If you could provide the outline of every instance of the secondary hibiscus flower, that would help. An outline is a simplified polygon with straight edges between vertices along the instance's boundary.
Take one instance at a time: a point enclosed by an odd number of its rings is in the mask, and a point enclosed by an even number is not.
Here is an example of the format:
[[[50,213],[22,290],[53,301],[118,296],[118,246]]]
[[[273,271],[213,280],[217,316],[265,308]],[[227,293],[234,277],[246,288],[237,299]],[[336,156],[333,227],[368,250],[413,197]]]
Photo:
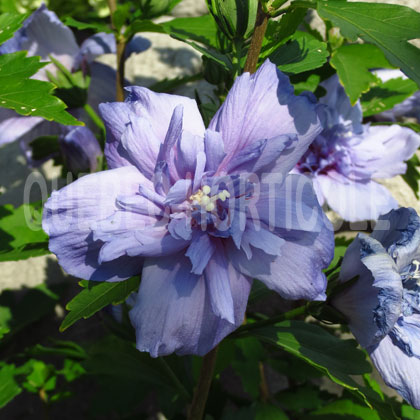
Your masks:
[[[114,35],[107,33],[99,33],[85,40],[79,48],[72,30],[62,23],[55,13],[43,5],[24,21],[22,28],[17,31],[13,37],[0,46],[0,54],[12,53],[17,51],[28,50],[28,56],[40,56],[43,61],[49,61],[50,55],[71,71],[82,70],[91,74],[91,81],[88,92],[88,102],[95,110],[101,102],[113,100],[115,96],[115,72],[111,67],[93,61],[100,55],[108,53],[115,53],[116,47]],[[0,108],[0,146],[11,142],[30,132],[22,146],[26,155],[31,153],[26,144],[38,136],[53,134],[60,134],[63,128],[58,124],[49,122],[40,117],[23,116],[10,109]],[[143,51],[149,47],[150,42],[143,38],[136,38],[128,47],[129,53]],[[47,71],[56,74],[57,68],[51,63],[41,69],[33,77],[37,79],[48,81]],[[78,118],[84,116],[80,109],[70,109]]]
[[[362,111],[359,103],[352,107],[344,89],[340,84],[337,75],[322,83],[328,94],[320,100],[324,104],[323,131],[316,138],[295,168],[296,172],[303,173],[312,179],[320,204],[326,203],[344,219],[349,221],[376,220],[378,216],[398,207],[398,204],[387,189],[374,180],[393,177],[406,171],[405,161],[411,157],[420,145],[420,136],[410,129],[398,125],[386,126],[372,126],[368,124],[362,124]]]
[[[344,257],[340,274],[341,283],[358,276],[358,280],[334,298],[332,304],[348,318],[350,329],[363,347],[369,352],[371,358],[387,385],[395,389],[412,405],[420,410],[420,384],[418,380],[420,373],[420,220],[414,209],[408,208],[401,208],[380,217],[376,227],[371,235],[359,234],[349,247]]]
[[[305,96],[294,96],[289,79],[268,61],[253,75],[246,73],[237,79],[225,102],[205,129],[195,101],[185,97],[154,93],[145,88],[130,87],[126,102],[102,104],[99,108],[107,128],[106,157],[110,170],[86,176],[53,194],[45,206],[43,226],[50,237],[50,250],[55,253],[64,269],[75,276],[90,280],[119,281],[142,272],[142,280],[136,302],[130,314],[137,336],[137,348],[154,356],[169,354],[205,354],[242,323],[252,280],[256,278],[288,299],[325,299],[326,279],[321,270],[328,266],[333,254],[333,231],[317,201],[309,179],[300,175],[287,175],[320,130],[315,104]]]

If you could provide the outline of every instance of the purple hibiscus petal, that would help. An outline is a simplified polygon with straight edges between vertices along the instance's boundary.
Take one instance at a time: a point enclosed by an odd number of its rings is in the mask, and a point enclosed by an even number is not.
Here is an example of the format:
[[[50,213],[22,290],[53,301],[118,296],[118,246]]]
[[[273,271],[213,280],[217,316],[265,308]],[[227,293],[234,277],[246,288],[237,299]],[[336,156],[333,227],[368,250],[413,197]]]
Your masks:
[[[252,75],[245,73],[237,78],[225,101],[210,123],[209,129],[220,132],[224,141],[224,148],[227,155],[225,159],[229,161],[240,150],[258,140],[275,138],[280,135],[289,134],[297,134],[300,141],[293,145],[293,152],[289,151],[294,166],[321,129],[315,106],[307,96],[294,96],[293,89],[288,77],[277,70],[276,66],[267,59],[257,72]],[[272,124],[275,118],[276,123]]]
[[[334,298],[333,303],[349,320],[349,325],[352,332],[363,347],[370,348],[378,343],[391,329],[401,313],[402,285],[401,278],[393,260],[380,243],[371,237],[360,233],[346,251],[340,274],[340,282],[346,282],[356,276],[360,276],[356,283],[342,292]]]
[[[88,90],[88,103],[96,112],[98,109],[100,104],[106,102],[114,101],[116,93],[115,83],[116,77],[116,71],[112,68],[104,64],[97,62],[92,62],[89,66],[91,78]]]
[[[317,177],[318,185],[323,196],[326,197],[328,205],[344,219],[351,222],[365,220],[376,220],[382,214],[388,213],[392,209],[397,208],[398,204],[385,187],[373,181],[361,182],[353,181],[338,174],[334,177],[321,175]]]
[[[391,257],[395,260],[399,271],[401,272],[415,260],[420,259],[420,219],[415,210],[411,208],[400,208],[381,217],[376,226],[372,236],[383,243]]]
[[[112,103],[101,103],[99,106],[99,111],[106,128],[106,135],[105,154],[108,165],[111,169],[118,168],[124,166],[131,165],[130,157],[122,145],[121,140],[122,135],[131,121],[137,119],[133,108],[131,105],[124,102],[114,102]]]
[[[274,233],[269,231],[268,227],[263,225],[255,226],[253,222],[248,220],[246,228],[242,237],[241,244],[242,248],[250,249],[250,246],[257,248],[265,252],[266,254],[274,256],[281,256],[281,249],[285,241],[285,240]],[[250,257],[246,256],[249,260]]]
[[[68,168],[74,173],[85,172],[93,172],[96,170],[98,163],[98,158],[102,155],[102,151],[97,139],[89,129],[85,127],[77,127],[70,130],[66,135],[61,137],[59,141],[60,147]]]
[[[363,130],[362,125],[363,114],[359,101],[352,107],[350,100],[341,84],[337,75],[335,75],[320,84],[327,91],[326,95],[320,98],[320,103],[327,105],[323,110],[323,116],[322,121],[324,128],[330,128],[339,124],[346,125],[350,125],[355,133],[359,133]]]
[[[221,242],[217,240],[215,247],[214,253],[212,257],[205,268],[204,275],[208,291],[213,312],[216,315],[232,324],[235,324],[235,319],[233,299],[229,277],[229,262],[225,253]]]
[[[275,174],[265,177],[260,186],[260,191],[255,194],[257,198],[254,205],[250,205],[248,209],[248,217],[264,222],[270,229],[277,228],[281,228],[313,232],[320,231],[324,225],[324,215],[315,195],[310,179],[302,175],[293,174],[289,175],[284,179],[281,175]]]
[[[190,272],[188,259],[181,254],[162,259],[149,258],[145,260],[141,284],[136,303],[130,314],[130,318],[136,330],[137,348],[141,351],[148,351],[152,357],[163,356],[174,352],[180,355],[189,354],[204,355],[214,347],[227,335],[242,324],[251,284],[251,281],[238,273],[229,264],[228,271],[228,277],[234,305],[234,324],[222,319],[213,313],[207,283],[204,276],[199,276]]]
[[[142,259],[138,257],[133,258],[125,256],[113,261],[100,265],[98,261],[99,252],[103,242],[94,239],[90,224],[105,219],[116,211],[116,197],[121,194],[133,195],[137,192],[139,184],[149,182],[133,167],[125,167],[113,170],[87,175],[58,191],[54,191],[44,207],[43,228],[50,237],[49,249],[57,255],[60,264],[68,273],[81,278],[90,280],[113,281],[123,280],[140,272]]]
[[[83,62],[91,63],[94,59],[101,55],[111,53],[116,53],[116,46],[115,37],[113,33],[108,33],[100,32],[86,39],[81,45],[78,53],[75,59],[74,69],[79,69]]]
[[[206,170],[210,172],[216,172],[219,166],[225,157],[224,146],[223,140],[221,136],[218,132],[208,129],[205,133],[204,141],[206,158],[207,158],[206,165]]]
[[[400,347],[403,352],[409,356],[420,358],[420,349],[418,348],[418,344],[420,341],[420,314],[415,313],[409,316],[401,316],[394,325],[390,332],[390,336],[396,346]]]
[[[149,121],[144,118],[132,115],[121,136],[121,142],[119,148],[121,151],[121,146],[126,150],[125,156],[148,178],[151,179],[154,173],[156,159],[159,153],[160,143]],[[109,155],[107,154],[107,159]]]
[[[134,86],[125,88],[128,92],[127,101],[135,102],[137,106],[137,113],[153,122],[153,127],[159,139],[163,142],[167,132],[174,109],[179,105],[183,105],[183,129],[194,135],[203,137],[205,129],[204,124],[197,106],[196,102],[192,99],[182,96],[160,93],[156,93],[146,88]]]
[[[14,141],[27,133],[42,122],[44,120],[40,117],[25,117],[18,114],[15,111],[3,108],[0,108],[0,146]]]
[[[56,14],[50,10],[43,4],[24,22],[22,28],[15,33],[14,37],[0,47],[0,53],[9,53],[21,50],[28,50],[28,56],[40,56],[44,59],[48,59],[49,54],[53,54],[58,57],[66,55],[73,58],[79,50],[76,40],[72,31],[60,21]]]
[[[405,174],[407,167],[405,161],[411,158],[420,145],[420,136],[411,129],[397,125],[387,126],[372,126],[364,125],[364,140],[354,147],[355,159],[360,156],[359,162],[364,162],[369,155],[370,159],[366,163],[368,166],[373,178],[390,178],[400,174]]]
[[[387,385],[396,390],[413,406],[417,409],[420,409],[420,383],[418,380],[420,373],[420,359],[416,357],[407,355],[397,346],[393,342],[390,336],[386,336],[370,354],[371,359]]]
[[[204,152],[204,142],[202,137],[192,134],[184,130],[181,135],[179,141],[177,142],[176,153],[174,160],[175,165],[177,173],[180,178],[192,178],[192,176],[195,172],[197,164],[197,157],[199,154]]]
[[[175,214],[171,220],[168,225],[168,230],[172,236],[176,239],[183,239],[187,241],[190,241],[192,237],[191,218],[184,215],[180,213],[179,216]]]
[[[125,89],[129,92],[126,102],[104,103],[99,106],[99,112],[104,121],[107,131],[107,142],[105,148],[105,154],[107,158],[108,165],[112,168],[128,165],[130,162],[126,152],[121,148],[121,137],[129,123],[139,117],[146,119],[149,122],[151,130],[154,134],[154,139],[158,140],[159,144],[164,143],[175,108],[180,105],[183,107],[182,128],[194,135],[203,136],[204,132],[204,125],[195,101],[189,98],[173,95],[155,93],[145,88],[135,87],[129,87]]]
[[[191,179],[180,179],[171,187],[168,193],[164,202],[167,205],[180,204],[187,200],[188,196],[191,192],[192,183]]]
[[[274,171],[282,166],[278,162],[283,161],[282,152],[286,150],[292,150],[291,149],[298,140],[297,135],[281,135],[271,139],[259,140],[254,142],[240,151],[229,161],[225,161],[225,164],[219,167],[219,171],[221,172],[225,171],[231,174],[246,172],[258,174],[263,171],[268,173],[273,167],[277,168]],[[289,171],[288,165],[284,165],[281,173],[285,176]],[[285,151],[285,155],[289,152]]]
[[[118,258],[125,255],[132,257],[164,257],[175,254],[186,248],[189,242],[184,240],[174,239],[168,232],[166,227],[149,225],[142,229],[138,229],[145,221],[140,221],[135,227],[136,230],[127,231],[116,235],[115,230],[112,236],[107,232],[99,231],[100,225],[94,231],[94,237],[105,237],[107,240],[101,248],[98,258],[98,262],[101,263],[115,260]],[[125,212],[125,218],[129,217]]]
[[[277,230],[277,234],[285,241],[280,247],[280,256],[269,255],[260,249],[252,247],[252,256],[249,260],[243,252],[238,250],[232,242],[228,244],[227,251],[235,268],[245,275],[263,281],[269,288],[274,290],[287,299],[295,300],[299,299],[316,300],[325,300],[326,279],[321,270],[329,265],[333,257],[334,250],[333,239],[333,230],[326,219],[323,230],[318,234],[310,232]]]
[[[212,257],[216,249],[216,243],[206,232],[194,231],[191,243],[185,255],[190,259],[192,266],[191,272],[198,275],[201,275]]]

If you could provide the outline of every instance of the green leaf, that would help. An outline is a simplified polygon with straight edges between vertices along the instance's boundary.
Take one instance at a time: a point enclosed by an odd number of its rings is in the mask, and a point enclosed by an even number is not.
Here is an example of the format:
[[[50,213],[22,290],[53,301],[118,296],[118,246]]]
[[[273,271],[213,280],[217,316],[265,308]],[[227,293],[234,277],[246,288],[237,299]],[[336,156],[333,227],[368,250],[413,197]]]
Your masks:
[[[87,356],[86,351],[80,346],[74,342],[70,341],[62,340],[55,340],[49,339],[56,345],[53,347],[48,347],[38,344],[26,350],[25,353],[31,356],[41,356],[58,355],[72,358],[73,359],[85,359]]]
[[[217,27],[213,18],[211,15],[203,15],[205,16],[181,18],[177,18],[167,22],[162,23],[161,25],[168,34],[180,40],[192,40],[208,46],[216,47],[218,46],[217,39]]]
[[[294,83],[293,82],[294,87],[294,91],[295,95],[298,95],[305,91],[315,92],[321,80],[321,77],[317,74],[310,74],[306,80]]]
[[[269,20],[262,46],[260,58],[264,58],[268,56],[285,41],[284,40],[294,34],[300,24],[307,13],[307,9],[296,9],[283,15],[280,21]]]
[[[197,17],[178,18],[158,24],[148,20],[138,19],[133,21],[125,31],[125,36],[128,37],[140,32],[147,32],[166,33],[181,41],[192,40],[208,46],[217,47],[217,27],[211,15],[205,15]]]
[[[383,402],[377,393],[366,387],[360,385],[350,376],[364,374],[371,371],[371,367],[366,358],[366,354],[357,348],[357,342],[353,340],[343,340],[327,332],[319,326],[301,321],[284,321],[273,326],[250,330],[249,334],[278,347],[300,358],[321,371],[336,383],[348,389],[369,406],[380,410],[381,420],[395,420],[396,418],[389,406]]]
[[[412,9],[402,6],[391,4],[352,2],[345,2],[338,0],[318,0],[317,9],[319,15],[324,19],[329,19],[334,25],[339,27],[343,36],[355,42],[359,36],[367,43],[374,44],[381,49],[391,64],[399,68],[420,86],[420,68],[418,64],[420,60],[420,50],[406,41],[419,38],[419,28],[420,14]]]
[[[345,387],[353,390],[357,388],[355,382],[351,379],[349,375],[356,375],[370,372],[371,368],[366,359],[365,353],[357,349],[357,344],[355,340],[341,340],[325,331],[324,329],[314,324],[309,324],[302,321],[285,321],[275,325],[275,326],[262,328],[258,330],[251,330],[251,334],[265,341],[280,347],[289,352],[303,359],[308,363],[321,370],[331,379],[335,382]]]
[[[254,418],[256,420],[289,420],[289,418],[286,414],[281,408],[274,405],[268,404],[257,403],[256,410],[256,414]]]
[[[48,245],[48,237],[42,229],[41,225],[42,217],[42,203],[33,203],[25,204],[15,209],[11,204],[0,206],[0,261],[9,261],[25,259],[32,257],[49,254]]]
[[[63,375],[65,378],[67,382],[71,382],[78,378],[86,373],[86,371],[81,364],[82,363],[69,359],[65,359],[63,368],[61,370],[57,371],[57,374]]]
[[[231,365],[233,369],[241,379],[244,391],[251,395],[254,399],[258,398],[260,390],[260,376],[259,363],[263,358],[265,353],[264,349],[259,341],[252,337],[235,340],[235,356],[231,362]]]
[[[0,306],[0,339],[6,334],[10,332],[10,323],[12,318],[12,314],[10,308],[6,306]]]
[[[14,377],[15,373],[15,365],[4,365],[0,370],[0,408],[4,407],[7,404],[15,397],[20,394],[22,390],[17,383]]]
[[[289,417],[287,415],[280,407],[269,404],[257,402],[249,406],[244,406],[235,411],[231,406],[228,406],[224,412],[221,420],[289,420]]]
[[[323,405],[323,401],[320,395],[320,389],[309,384],[304,385],[290,390],[286,390],[281,392],[276,399],[276,400],[280,402],[282,407],[283,407],[289,411],[298,412],[301,410],[314,410],[319,408]],[[292,377],[294,379],[293,374]]]
[[[28,326],[36,322],[45,316],[53,312],[59,298],[52,290],[48,289],[46,285],[42,284],[38,286],[27,290],[23,296],[16,297],[16,292],[8,290],[3,291],[0,295],[0,330],[9,330],[4,340],[10,338]]]
[[[54,86],[50,83],[29,78],[33,75],[46,64],[39,61],[39,57],[26,57],[26,51],[20,51],[12,54],[5,54],[0,56],[0,106],[14,110],[22,115],[29,116],[37,116],[66,125],[84,125],[65,110],[66,106],[61,100],[51,95]]]
[[[59,148],[58,135],[53,135],[49,136],[42,136],[32,140],[29,144],[32,151],[32,159],[36,161],[45,159],[50,158],[53,153],[59,153],[60,149]]]
[[[134,277],[127,280],[119,282],[96,282],[82,281],[78,284],[85,288],[74,298],[67,304],[66,308],[70,311],[63,321],[60,327],[60,331],[64,331],[80,319],[87,319],[106,306],[112,304],[116,305],[122,303],[133,292],[138,290],[140,279],[139,277]]]
[[[23,22],[27,16],[26,14],[8,13],[4,13],[0,15],[0,44],[2,44],[13,36],[15,32],[20,28]]]
[[[178,87],[186,84],[191,82],[203,79],[203,73],[198,73],[198,74],[183,76],[179,76],[170,79],[166,78],[155,83],[148,88],[151,90],[161,93],[166,93],[171,92]]]
[[[352,105],[354,105],[362,94],[368,91],[373,85],[377,84],[379,80],[369,69],[379,67],[389,68],[390,66],[382,51],[374,45],[368,44],[353,44],[342,46],[333,52],[330,63],[336,69],[340,80],[344,87],[346,92],[350,99]]]
[[[251,330],[251,333],[260,339],[280,347],[285,350],[306,361],[306,362],[319,369],[332,380],[342,386],[353,390],[357,390],[357,385],[349,375],[356,375],[365,373],[371,370],[364,353],[357,349],[357,343],[353,340],[341,340],[327,332],[319,326],[299,321],[285,321],[275,325],[275,326],[262,328],[258,330]]]
[[[157,394],[162,394],[166,391],[171,391],[171,403],[183,395],[169,375],[167,366],[172,357],[158,358],[152,358],[146,353],[138,351],[132,342],[124,341],[112,335],[94,343],[93,348],[89,349],[89,358],[82,363],[88,375],[95,377],[95,382],[101,384],[101,392],[93,403],[96,409],[102,413],[109,416],[110,412],[114,410],[121,412],[127,411],[127,407],[137,407],[143,397],[148,395],[153,388],[157,389]],[[186,386],[188,382],[188,375],[182,378],[182,385]],[[174,356],[177,362],[185,363],[186,360]],[[181,401],[189,401],[188,392]],[[132,392],[134,388],[137,392]]]
[[[418,410],[411,406],[405,404],[403,405],[402,406],[402,419],[405,420],[420,420],[420,410]]]
[[[364,406],[357,404],[350,400],[339,400],[331,403],[311,413],[309,419],[335,420],[338,416],[340,420],[358,420],[356,419],[365,420],[381,420],[378,413],[376,411]]]
[[[111,33],[112,29],[107,25],[99,23],[87,23],[79,21],[71,17],[67,16],[64,20],[63,23],[68,26],[73,27],[80,30],[91,29],[95,31],[96,32],[102,32]]]
[[[328,271],[336,267],[340,259],[340,258],[344,257],[345,251],[346,253],[347,248],[352,241],[352,239],[349,239],[343,236],[339,237],[336,237],[335,240],[334,257],[326,271]]]
[[[53,365],[48,365],[41,361],[37,360],[33,360],[31,365],[32,371],[26,378],[25,382],[22,384],[25,389],[33,393],[37,393],[41,389],[48,391],[54,389],[56,381],[55,369]]]
[[[280,70],[292,74],[296,74],[321,67],[327,60],[329,54],[326,42],[321,42],[308,33],[298,31],[289,38],[287,43],[281,46],[269,56],[270,60],[277,65]]]
[[[395,78],[379,84],[371,89],[360,98],[364,116],[368,117],[393,108],[396,104],[400,103],[416,92],[418,88],[415,82],[409,79]]]
[[[420,161],[417,155],[415,153],[412,158],[406,162],[407,164],[407,168],[406,173],[402,176],[404,180],[413,191],[417,199],[419,199],[419,190],[420,170],[419,172],[420,165]]]
[[[139,19],[132,21],[125,31],[124,36],[128,39],[136,34],[136,33],[143,32],[166,33],[165,28],[160,24],[155,23],[150,20]]]

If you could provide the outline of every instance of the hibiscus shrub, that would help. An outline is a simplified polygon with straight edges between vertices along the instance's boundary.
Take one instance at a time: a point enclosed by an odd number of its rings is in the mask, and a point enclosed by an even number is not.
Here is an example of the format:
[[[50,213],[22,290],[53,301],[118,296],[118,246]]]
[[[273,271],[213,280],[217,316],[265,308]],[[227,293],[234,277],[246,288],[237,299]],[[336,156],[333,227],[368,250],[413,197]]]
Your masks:
[[[409,41],[420,38],[420,13],[403,5],[335,0],[207,0],[207,15],[171,18],[172,9],[182,0],[115,0],[82,2],[37,4],[31,1],[0,2],[0,144],[3,154],[17,141],[23,155],[23,196],[11,200],[7,184],[0,208],[0,266],[6,280],[0,294],[0,413],[3,418],[61,418],[128,419],[132,418],[215,419],[417,419],[420,407],[420,218],[415,208],[400,207],[409,201],[418,208],[420,125],[420,50]],[[156,36],[174,38],[202,56],[201,71],[176,78],[168,71],[167,78],[142,86],[133,85],[125,73],[129,56],[153,49]],[[22,291],[13,285],[6,267],[28,264],[22,260],[50,255],[43,283],[39,284],[26,269]],[[395,196],[388,187],[390,178],[407,192]],[[178,94],[185,85],[195,83],[192,98]],[[15,171],[16,163],[3,161],[6,170]]]

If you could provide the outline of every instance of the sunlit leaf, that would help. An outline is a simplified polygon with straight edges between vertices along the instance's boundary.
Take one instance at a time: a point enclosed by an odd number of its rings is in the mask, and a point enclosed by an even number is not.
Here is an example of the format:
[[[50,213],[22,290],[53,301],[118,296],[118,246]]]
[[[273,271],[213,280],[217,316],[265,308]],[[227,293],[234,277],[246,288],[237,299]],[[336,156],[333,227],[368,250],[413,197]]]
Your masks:
[[[376,67],[390,67],[390,66],[383,53],[379,48],[374,45],[368,44],[353,44],[351,45],[344,45],[334,51],[330,63],[336,69],[340,80],[343,85],[350,100],[353,105],[357,102],[362,93],[366,92],[374,85],[380,80],[369,70]]]
[[[335,26],[339,27],[343,36],[355,42],[359,37],[368,43],[374,44],[381,49],[391,64],[399,68],[420,86],[420,50],[407,41],[419,38],[419,30],[420,14],[411,8],[394,4],[387,4],[363,2],[347,2],[339,0],[318,0],[317,7],[318,14],[323,18],[331,21]]]
[[[52,95],[53,84],[29,78],[47,63],[39,62],[39,57],[26,57],[26,51],[20,51],[15,53],[0,55],[0,106],[14,110],[18,113],[25,116],[37,116],[66,125],[84,125],[65,110],[66,106],[61,100]]]
[[[273,52],[269,57],[272,62],[276,64],[281,71],[292,74],[302,73],[303,72],[321,67],[327,60],[329,53],[327,49],[327,43],[319,41],[311,35],[304,32],[297,31],[290,37],[288,41]]]
[[[4,365],[0,370],[0,408],[3,407],[11,401],[15,397],[20,394],[22,390],[16,381],[14,377],[15,373],[15,369],[14,365]]]
[[[67,315],[60,326],[60,331],[64,331],[77,321],[83,318],[87,319],[106,306],[112,304],[121,304],[133,292],[138,290],[140,279],[139,277],[134,277],[127,280],[119,282],[96,282],[82,281],[78,284],[85,288],[65,306],[70,311]]]
[[[361,102],[363,113],[365,117],[371,116],[393,108],[397,104],[402,102],[416,92],[418,88],[415,82],[409,79],[396,78],[380,83],[361,96]]]
[[[2,44],[13,36],[15,31],[19,29],[27,16],[26,14],[8,13],[4,13],[0,15],[0,44]]]
[[[42,215],[41,211],[42,207],[42,203],[29,203],[16,208],[11,205],[0,206],[0,261],[8,261],[26,259],[30,257],[45,255],[49,253],[48,246],[48,237],[42,229],[41,225]]]

